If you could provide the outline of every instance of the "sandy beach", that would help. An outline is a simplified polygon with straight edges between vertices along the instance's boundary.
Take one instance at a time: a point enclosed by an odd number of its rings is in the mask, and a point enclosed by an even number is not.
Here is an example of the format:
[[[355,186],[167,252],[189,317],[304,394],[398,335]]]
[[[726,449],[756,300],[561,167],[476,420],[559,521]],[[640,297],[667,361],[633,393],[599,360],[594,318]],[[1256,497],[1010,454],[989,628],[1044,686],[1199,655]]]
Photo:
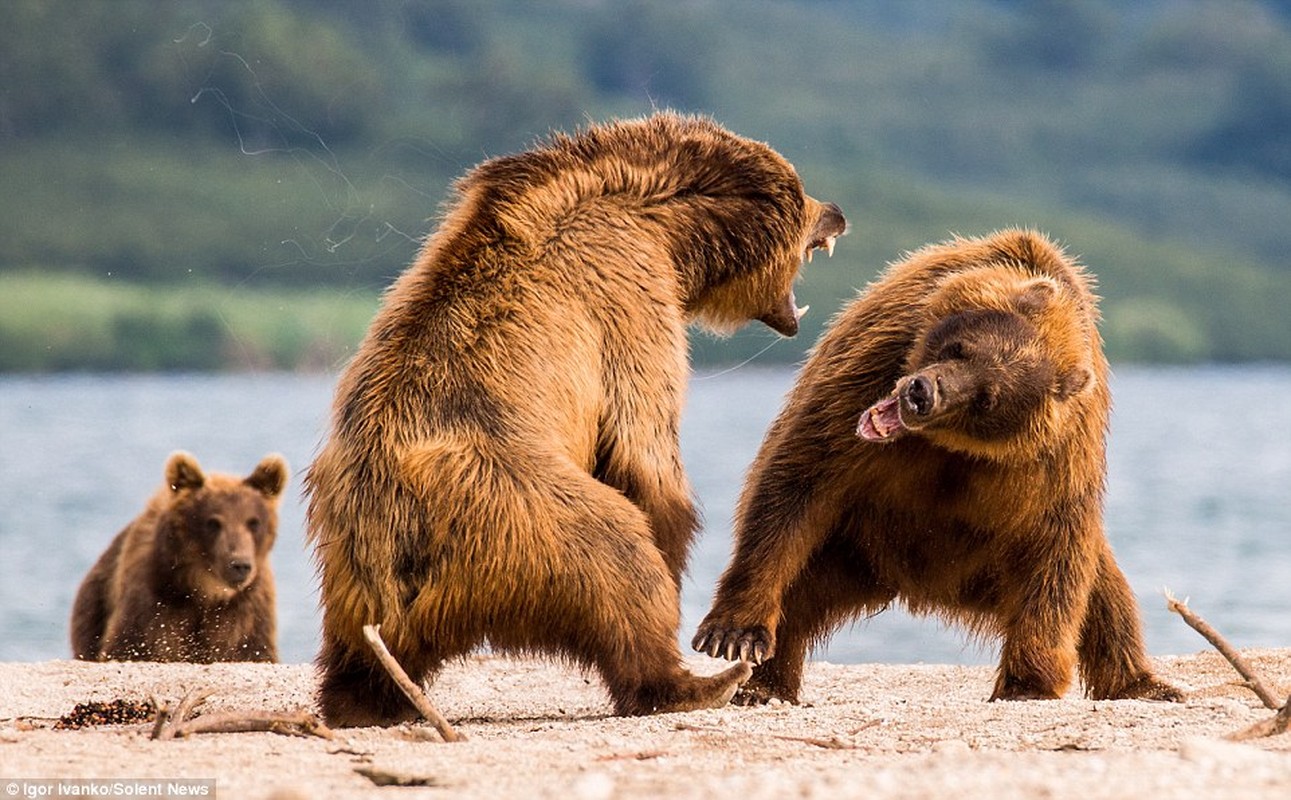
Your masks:
[[[156,786],[227,798],[472,797],[502,798],[719,797],[1019,798],[1291,797],[1291,733],[1240,742],[1225,737],[1273,716],[1218,653],[1156,658],[1161,675],[1187,691],[1186,703],[1088,701],[1076,695],[1050,702],[987,703],[993,671],[988,667],[813,663],[808,669],[802,706],[736,707],[642,718],[614,718],[599,678],[560,664],[484,656],[453,666],[430,688],[430,698],[468,741],[445,745],[429,724],[337,731],[334,740],[267,733],[206,733],[168,741],[151,740],[151,724],[106,725],[63,731],[53,725],[79,703],[117,700],[174,702],[194,688],[213,692],[198,713],[310,709],[315,677],[312,665],[85,663],[66,661],[0,664],[0,797],[49,797],[61,778],[64,791],[105,790],[136,797]],[[1280,698],[1291,692],[1291,648],[1244,652]],[[717,672],[723,663],[698,657],[690,663],[696,672]],[[420,785],[379,787],[364,771],[383,776]],[[145,779],[212,781],[178,788]]]

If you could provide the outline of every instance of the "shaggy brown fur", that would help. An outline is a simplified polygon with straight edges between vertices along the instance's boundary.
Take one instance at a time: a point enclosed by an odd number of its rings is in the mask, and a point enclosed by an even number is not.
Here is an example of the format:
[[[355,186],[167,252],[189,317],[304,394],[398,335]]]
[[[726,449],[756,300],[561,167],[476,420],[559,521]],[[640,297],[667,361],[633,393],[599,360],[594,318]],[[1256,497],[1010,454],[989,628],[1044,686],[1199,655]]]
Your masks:
[[[448,213],[411,268],[394,285],[337,390],[332,433],[307,475],[309,534],[316,546],[324,611],[320,705],[330,724],[390,724],[416,714],[368,651],[361,628],[378,622],[391,651],[415,681],[433,676],[443,663],[488,643],[496,650],[555,654],[599,670],[621,715],[724,704],[749,671],[743,664],[711,678],[696,678],[680,666],[678,587],[697,520],[679,452],[678,427],[688,369],[686,324],[694,319],[724,330],[758,318],[787,336],[798,330],[792,285],[805,252],[832,244],[845,225],[837,208],[808,198],[791,166],[767,146],[735,136],[705,119],[663,114],[556,137],[533,151],[485,162],[459,181]]]
[[[119,533],[83,580],[75,601],[70,625],[74,657],[85,660],[220,661],[277,661],[275,587],[268,557],[276,536],[278,502],[288,477],[287,465],[279,455],[266,456],[246,479],[216,473],[204,474],[195,459],[185,452],[171,454],[165,468],[165,485],[152,497],[144,512]]]
[[[1105,538],[1102,525],[1106,430],[1110,402],[1094,297],[1086,272],[1038,234],[1011,229],[983,239],[961,239],[925,248],[896,265],[838,316],[815,349],[751,468],[737,514],[735,555],[693,643],[698,650],[759,663],[741,700],[797,699],[806,651],[844,622],[900,601],[916,613],[935,613],[987,636],[1003,636],[1002,656],[992,699],[1054,698],[1064,694],[1076,662],[1090,697],[1179,699],[1179,692],[1153,678],[1142,643],[1136,603]]]

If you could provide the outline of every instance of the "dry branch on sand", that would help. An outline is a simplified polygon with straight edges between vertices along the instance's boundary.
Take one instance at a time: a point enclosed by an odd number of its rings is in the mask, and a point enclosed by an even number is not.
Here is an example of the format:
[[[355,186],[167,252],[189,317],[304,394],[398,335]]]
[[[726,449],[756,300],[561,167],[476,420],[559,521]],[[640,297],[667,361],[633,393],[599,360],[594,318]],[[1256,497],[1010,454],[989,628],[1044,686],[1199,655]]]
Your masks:
[[[415,708],[436,728],[445,742],[455,742],[464,740],[463,736],[457,733],[420,688],[413,682],[388,649],[379,632],[380,626],[368,624],[363,627],[364,636],[373,650],[381,664]]]
[[[1272,718],[1258,723],[1242,731],[1231,734],[1228,738],[1232,740],[1243,740],[1275,735],[1286,732],[1291,726],[1291,696],[1281,703],[1254,669],[1228,641],[1212,626],[1187,606],[1186,601],[1180,601],[1165,589],[1167,608],[1182,617],[1186,623],[1200,634],[1225,657],[1267,708],[1279,712]]]
[[[1271,718],[1257,723],[1241,731],[1232,734],[1227,737],[1231,740],[1238,741],[1261,738],[1286,733],[1291,727],[1291,695],[1282,707],[1278,714]]]
[[[204,702],[211,692],[202,688],[188,692],[174,708],[152,701],[157,713],[151,736],[155,740],[181,738],[200,733],[270,732],[284,735],[313,736],[329,739],[335,738],[333,732],[312,713],[303,710],[292,712],[239,711],[208,714],[190,718],[191,713]]]

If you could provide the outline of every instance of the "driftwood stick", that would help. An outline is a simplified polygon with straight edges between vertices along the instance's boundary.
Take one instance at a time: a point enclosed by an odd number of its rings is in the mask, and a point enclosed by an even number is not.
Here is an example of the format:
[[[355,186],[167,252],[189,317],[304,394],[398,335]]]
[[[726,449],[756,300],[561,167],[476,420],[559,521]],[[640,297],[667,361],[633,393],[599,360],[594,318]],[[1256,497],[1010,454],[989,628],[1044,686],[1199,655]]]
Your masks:
[[[173,711],[168,707],[158,710],[158,720],[152,732],[152,739],[170,739],[177,737],[179,728],[185,724],[189,715],[208,698],[212,692],[208,689],[193,689],[183,696]]]
[[[454,742],[465,740],[463,736],[457,733],[435,707],[423,691],[411,679],[390,652],[379,632],[380,625],[367,624],[363,628],[364,635],[381,664],[391,676],[399,688],[422,716],[431,722],[445,742]]]
[[[174,724],[171,736],[180,738],[199,733],[269,732],[285,735],[314,736],[330,740],[334,738],[334,732],[311,713],[302,710],[288,713],[259,711],[239,712],[226,712],[207,714]]]
[[[196,689],[187,693],[180,701],[172,717],[172,722],[177,725],[187,722],[193,711],[204,703],[213,692],[208,689]]]
[[[150,697],[150,701],[155,711],[155,720],[151,731],[150,738],[154,740],[159,739],[169,720],[169,710],[167,706],[161,703],[155,695]]]
[[[1266,707],[1275,711],[1281,709],[1282,705],[1261,679],[1251,666],[1236,649],[1232,647],[1220,633],[1188,607],[1185,602],[1180,601],[1171,594],[1168,589],[1164,592],[1169,610],[1180,615],[1186,623],[1200,634],[1223,655],[1237,671]]]
[[[155,740],[182,738],[199,733],[270,732],[287,735],[316,736],[328,739],[334,738],[333,732],[312,714],[303,710],[291,713],[256,711],[224,712],[204,715],[189,719],[191,715],[212,693],[208,688],[189,691],[175,706],[158,704],[154,699],[157,717],[152,729],[151,738]]]
[[[1228,736],[1229,740],[1241,741],[1286,733],[1291,727],[1291,695],[1282,707],[1278,714],[1271,718],[1257,723],[1246,729]]]

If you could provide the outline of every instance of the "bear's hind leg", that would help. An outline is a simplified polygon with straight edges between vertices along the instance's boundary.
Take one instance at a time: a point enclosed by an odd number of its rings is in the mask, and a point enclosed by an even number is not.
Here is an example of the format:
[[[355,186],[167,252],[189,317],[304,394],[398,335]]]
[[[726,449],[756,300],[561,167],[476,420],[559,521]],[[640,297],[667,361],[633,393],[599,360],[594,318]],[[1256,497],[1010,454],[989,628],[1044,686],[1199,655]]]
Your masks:
[[[542,591],[532,591],[508,626],[515,646],[559,652],[598,669],[604,679],[618,715],[639,715],[724,706],[749,675],[750,667],[742,663],[713,676],[697,676],[684,669],[676,637],[680,623],[680,602],[671,567],[655,543],[646,515],[619,492],[573,469],[547,471],[557,483],[545,509],[555,526],[536,535],[545,546],[528,554],[539,561],[520,565],[525,575],[543,576]],[[496,624],[489,634],[495,644],[502,643]]]
[[[109,615],[107,604],[107,577],[105,572],[96,567],[83,582],[76,595],[71,620],[71,636],[72,654],[75,659],[92,661],[99,659],[102,646],[102,638],[108,623]]]
[[[370,650],[355,652],[324,630],[323,645],[316,661],[322,675],[317,697],[320,710],[326,723],[335,727],[389,726],[417,719],[421,716]],[[422,653],[417,655],[397,654],[396,659],[416,685],[437,671],[442,659]]]

